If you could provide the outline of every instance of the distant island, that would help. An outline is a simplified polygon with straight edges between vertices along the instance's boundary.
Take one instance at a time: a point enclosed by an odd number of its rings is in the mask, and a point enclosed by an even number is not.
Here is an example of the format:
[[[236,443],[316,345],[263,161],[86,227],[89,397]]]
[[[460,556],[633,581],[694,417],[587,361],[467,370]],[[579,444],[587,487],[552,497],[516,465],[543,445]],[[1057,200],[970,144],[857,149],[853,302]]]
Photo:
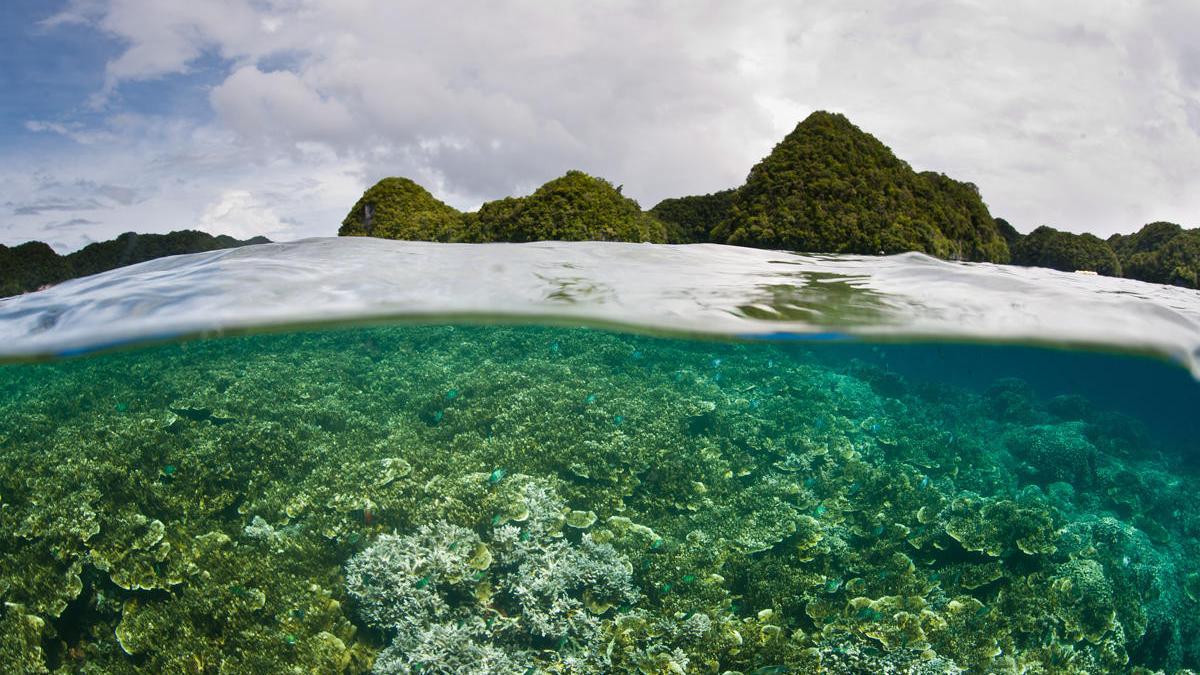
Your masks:
[[[463,213],[438,200],[424,188],[407,178],[387,177],[368,189],[345,217],[338,235],[450,242],[519,242],[543,240],[592,240],[667,243],[718,243],[806,252],[876,254],[920,251],[940,258],[1046,267],[1066,271],[1081,270],[1197,289],[1200,266],[1200,230],[1164,222],[1150,223],[1134,234],[1108,237],[1064,232],[1044,225],[1023,236],[1006,220],[992,217],[976,186],[933,172],[916,172],[879,140],[857,127],[841,114],[817,111],[804,120],[750,171],[744,185],[711,194],[666,199],[647,211],[607,180],[572,170],[527,195],[487,202],[476,212]]]
[[[214,236],[205,232],[190,230],[182,230],[163,234],[141,234],[127,232],[111,240],[93,243],[77,251],[64,256],[57,253],[47,243],[32,241],[13,247],[0,245],[0,297],[20,294],[64,281],[166,256],[215,250],[269,242],[264,236],[241,240],[224,235]]]
[[[1081,270],[1191,288],[1200,288],[1200,228],[1190,230],[1169,222],[1152,222],[1133,234],[1108,237],[1064,232],[1044,225],[1023,236],[1005,219],[992,217],[976,186],[935,172],[917,172],[883,143],[839,114],[817,111],[802,121],[763,159],[752,167],[743,185],[711,194],[665,199],[647,211],[607,180],[571,170],[528,195],[487,202],[474,212],[459,212],[407,177],[386,177],[364,192],[342,222],[338,235],[448,242],[524,242],[544,240],[590,240],[665,243],[716,243],[807,252],[881,255],[917,251],[945,259],[1047,267],[1065,271]],[[268,242],[262,236],[244,241],[185,229],[165,235],[127,233],[62,257],[41,241],[0,248],[0,296],[26,292],[66,280],[164,256]]]

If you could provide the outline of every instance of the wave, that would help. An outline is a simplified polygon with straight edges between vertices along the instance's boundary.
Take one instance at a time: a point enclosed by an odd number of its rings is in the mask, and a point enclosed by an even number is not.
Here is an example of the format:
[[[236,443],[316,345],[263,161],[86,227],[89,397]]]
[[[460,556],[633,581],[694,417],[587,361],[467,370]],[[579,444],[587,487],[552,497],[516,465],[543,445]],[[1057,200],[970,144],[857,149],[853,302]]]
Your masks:
[[[545,242],[522,244],[441,244],[352,237],[311,239],[163,258],[68,282],[39,292],[0,300],[0,360],[52,358],[157,341],[314,325],[383,321],[465,321],[589,325],[677,336],[759,340],[986,341],[1125,351],[1165,357],[1200,375],[1200,295],[1193,290],[1107,277],[992,264],[949,262],[914,253],[891,256],[809,255],[718,245],[664,245],[597,242]]]

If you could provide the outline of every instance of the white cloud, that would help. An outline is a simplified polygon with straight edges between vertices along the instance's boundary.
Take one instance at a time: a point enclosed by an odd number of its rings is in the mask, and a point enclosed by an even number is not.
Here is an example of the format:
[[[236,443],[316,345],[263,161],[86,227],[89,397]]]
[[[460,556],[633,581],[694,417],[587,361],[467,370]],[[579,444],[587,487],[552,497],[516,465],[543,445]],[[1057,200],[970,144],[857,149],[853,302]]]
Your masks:
[[[250,190],[258,207],[279,213],[281,232],[333,234],[341,214],[368,183],[385,175],[410,175],[459,207],[532,188],[572,167],[625,184],[625,192],[649,207],[661,198],[731,187],[801,118],[816,108],[843,111],[920,170],[937,170],[977,184],[994,212],[1026,230],[1040,224],[1107,234],[1160,218],[1200,227],[1200,92],[1200,6],[1187,0],[1109,2],[1020,0],[1001,6],[970,2],[815,0],[811,2],[547,3],[534,1],[406,3],[365,0],[110,0],[79,0],[57,20],[92,23],[128,46],[107,68],[106,96],[126,83],[186,72],[205,54],[220,56],[228,70],[209,96],[214,120],[163,122],[158,145],[142,138],[137,116],[100,130],[44,129],[95,138],[118,158],[103,158],[91,172],[67,172],[102,182],[130,174],[159,196],[121,213],[143,223],[154,214],[175,226],[193,225],[233,190]]]
[[[227,124],[244,137],[258,141],[281,139],[319,139],[323,141],[344,143],[353,139],[355,121],[342,103],[316,91],[296,74],[286,71],[263,72],[254,66],[245,66],[235,71],[210,94],[213,107]]]
[[[335,234],[342,217],[361,192],[364,179],[362,165],[338,156],[322,144],[298,143],[286,154],[266,153],[243,143],[235,133],[181,121],[123,115],[109,127],[123,142],[120,147],[110,144],[75,147],[71,153],[0,155],[0,212],[8,226],[0,238],[5,245],[46,238],[49,227],[53,231],[51,245],[63,252],[128,231],[161,233],[181,229],[198,229],[241,237],[262,234],[282,240]],[[94,222],[86,231],[57,229],[53,225],[77,218]],[[105,177],[122,183],[100,183],[96,177]],[[249,192],[250,198],[237,198],[238,191]]]
[[[248,238],[260,235],[270,237],[286,231],[287,227],[272,207],[264,203],[248,190],[234,189],[223,193],[218,200],[208,206],[201,215],[198,224],[202,230],[225,233],[238,238]]]

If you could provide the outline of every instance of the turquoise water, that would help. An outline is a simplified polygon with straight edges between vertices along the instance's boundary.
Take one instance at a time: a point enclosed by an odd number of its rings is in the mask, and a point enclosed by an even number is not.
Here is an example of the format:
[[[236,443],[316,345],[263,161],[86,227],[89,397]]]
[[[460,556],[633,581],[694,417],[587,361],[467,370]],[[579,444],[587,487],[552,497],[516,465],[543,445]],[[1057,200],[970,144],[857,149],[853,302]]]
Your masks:
[[[0,367],[0,659],[3,672],[498,672],[771,673],[794,672],[1174,672],[1200,667],[1200,466],[1196,431],[1200,388],[1189,371],[1198,341],[1196,294],[1116,280],[898,258],[812,258],[725,248],[562,245],[467,247],[320,241],[160,260],[0,302],[0,329],[9,363]]]

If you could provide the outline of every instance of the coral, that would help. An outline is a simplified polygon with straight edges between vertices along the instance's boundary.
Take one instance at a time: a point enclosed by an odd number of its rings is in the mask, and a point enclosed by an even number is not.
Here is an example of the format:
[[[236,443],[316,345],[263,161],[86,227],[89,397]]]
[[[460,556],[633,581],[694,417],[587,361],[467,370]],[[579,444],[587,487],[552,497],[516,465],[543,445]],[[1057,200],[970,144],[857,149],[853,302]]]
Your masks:
[[[855,349],[860,361],[812,347],[675,341],[572,328],[405,326],[235,337],[45,364],[5,366],[0,416],[0,670],[95,672],[447,672],[477,668],[500,672],[1063,672],[1184,672],[1200,663],[1197,475],[1194,465],[1129,420],[1076,400],[1041,401],[1028,387],[1010,381],[984,393],[908,381],[886,366],[888,350]]]
[[[518,652],[511,652],[483,642],[491,630],[476,618],[455,624],[437,623],[423,628],[403,642],[395,641],[380,653],[373,664],[373,672],[383,675],[405,674],[412,673],[456,675],[460,674],[515,675],[529,672],[531,656]]]
[[[522,670],[531,659],[525,652],[543,643],[555,644],[560,652],[595,652],[601,632],[601,617],[616,606],[634,604],[640,597],[633,583],[631,564],[608,543],[598,543],[585,531],[576,543],[564,538],[562,530],[571,512],[547,485],[522,474],[495,480],[492,475],[474,478],[476,487],[493,486],[479,501],[482,508],[501,506],[486,542],[472,530],[443,521],[424,525],[410,535],[382,535],[346,565],[346,585],[366,623],[387,631],[392,640],[376,664],[376,672],[409,672],[417,663],[453,670],[453,664],[487,663],[499,671]],[[574,530],[588,526],[578,522]]]
[[[346,586],[359,605],[359,610],[369,624],[397,631],[401,638],[421,629],[428,623],[447,620],[455,613],[444,597],[459,591],[472,596],[490,561],[490,556],[482,553],[488,549],[472,531],[442,522],[423,526],[415,533],[406,536],[382,535],[366,550],[352,559],[346,566]]]
[[[46,631],[46,622],[35,614],[29,614],[24,606],[13,603],[6,603],[0,610],[0,662],[5,668],[6,672],[27,674],[50,673],[45,664],[45,655],[42,648],[42,640]]]
[[[1116,627],[1116,615],[1112,585],[1105,575],[1104,568],[1094,560],[1076,559],[1060,565],[1051,583],[1052,601],[1062,608],[1057,614],[1063,622],[1065,635],[1072,642],[1085,639],[1093,643],[1099,643],[1104,635]]]
[[[1078,488],[1087,487],[1093,482],[1097,450],[1084,434],[1085,425],[1081,422],[1068,422],[1055,425],[1037,425],[1017,430],[1007,438],[1007,444],[1014,454],[1028,463],[1028,474],[1042,484],[1064,481]]]
[[[981,552],[996,557],[1018,551],[1028,555],[1052,554],[1057,550],[1056,545],[1059,534],[1054,512],[1035,496],[1028,496],[1016,501],[1005,499],[987,499],[968,493],[955,499],[947,508],[943,516],[946,532],[967,550]]]
[[[926,609],[927,603],[919,597],[886,596],[876,599],[859,596],[850,600],[846,609],[846,615],[864,635],[879,641],[882,647],[889,651],[900,649],[912,649],[923,650],[930,647],[925,630],[943,627],[945,623],[937,614]]]

